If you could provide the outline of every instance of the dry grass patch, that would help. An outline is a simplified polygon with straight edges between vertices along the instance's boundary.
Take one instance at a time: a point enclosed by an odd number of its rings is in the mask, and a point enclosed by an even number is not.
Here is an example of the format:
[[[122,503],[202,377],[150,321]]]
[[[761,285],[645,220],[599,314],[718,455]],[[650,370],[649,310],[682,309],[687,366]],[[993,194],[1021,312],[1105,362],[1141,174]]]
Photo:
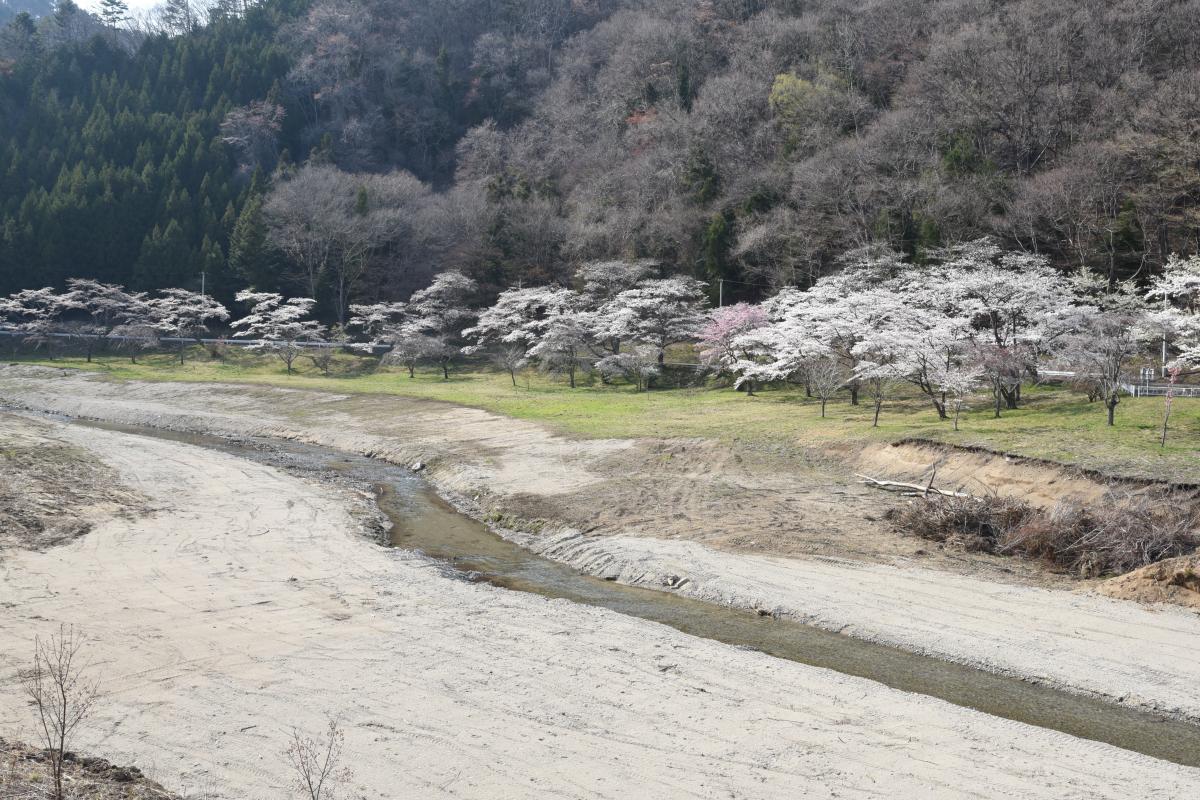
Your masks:
[[[64,543],[86,534],[97,521],[111,514],[126,512],[141,505],[144,501],[137,493],[122,485],[116,472],[86,451],[47,437],[37,424],[14,417],[0,415],[0,515],[0,550],[13,547],[41,549]]]

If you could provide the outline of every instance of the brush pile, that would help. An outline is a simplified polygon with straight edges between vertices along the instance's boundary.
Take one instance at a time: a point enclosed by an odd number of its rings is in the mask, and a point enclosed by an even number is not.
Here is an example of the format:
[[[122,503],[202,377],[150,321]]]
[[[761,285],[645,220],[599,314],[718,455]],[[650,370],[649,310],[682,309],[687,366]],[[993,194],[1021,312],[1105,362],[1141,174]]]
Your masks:
[[[902,532],[968,550],[1041,559],[1064,571],[1084,577],[1120,575],[1163,560],[1195,553],[1200,546],[1200,515],[1193,500],[1166,493],[1126,492],[1111,490],[1102,502],[1090,507],[1064,503],[1045,511],[1018,499],[996,496],[971,497],[932,495],[915,498],[888,516]]]

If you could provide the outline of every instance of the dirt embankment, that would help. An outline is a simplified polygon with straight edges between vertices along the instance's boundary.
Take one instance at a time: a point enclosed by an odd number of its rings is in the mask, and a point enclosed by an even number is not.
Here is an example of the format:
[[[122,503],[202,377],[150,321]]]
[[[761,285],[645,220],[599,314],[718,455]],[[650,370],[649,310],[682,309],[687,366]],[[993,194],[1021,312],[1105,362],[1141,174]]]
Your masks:
[[[67,797],[80,800],[184,800],[180,797],[148,778],[136,767],[115,765],[105,759],[69,753],[64,765],[64,790]],[[0,798],[7,800],[30,800],[47,797],[47,788],[52,782],[49,764],[44,751],[0,738]]]
[[[1196,507],[1199,493],[1195,487],[1109,477],[1047,462],[976,449],[967,450],[934,443],[902,442],[863,449],[853,457],[862,473],[924,485],[933,477],[938,487],[979,495],[992,494],[1020,499],[1037,508],[1050,509],[1062,505],[1096,506],[1122,502],[1137,494],[1149,494],[1155,501]],[[1200,610],[1200,554],[1169,559],[1117,577],[1084,583],[1107,597],[1151,604],[1168,604]]]
[[[4,550],[16,547],[40,549],[56,545],[85,534],[97,523],[115,514],[138,513],[145,500],[123,484],[114,472],[88,451],[53,438],[51,425],[22,422],[19,426],[13,418],[0,415],[0,560]]]
[[[860,485],[853,475],[872,452],[832,455],[785,448],[728,447],[706,440],[574,440],[553,434],[542,426],[461,407],[376,395],[353,396],[265,387],[166,383],[114,383],[70,371],[0,366],[0,399],[30,408],[142,425],[302,440],[375,456],[403,465],[422,460],[439,491],[532,549],[595,574],[707,600],[791,616],[828,629],[1194,720],[1200,720],[1200,617],[1178,609],[1149,610],[1081,593],[1084,584],[1028,561],[945,549],[896,533],[882,517],[897,498]],[[989,478],[1002,485],[1024,473],[1018,464],[1007,473],[988,460]],[[923,453],[908,453],[913,474],[924,471]],[[965,477],[978,455],[955,466]],[[1078,493],[1093,491],[1086,483],[1072,483]]]
[[[936,487],[974,494],[994,494],[1019,498],[1035,506],[1047,508],[1061,502],[1088,504],[1100,500],[1108,490],[1108,483],[1069,468],[1019,457],[930,443],[901,442],[893,445],[879,445],[863,449],[853,457],[861,473],[924,485],[933,476]]]
[[[185,795],[221,800],[287,797],[288,768],[281,754],[292,725],[316,733],[327,711],[340,715],[355,774],[345,797],[489,798],[750,797],[757,799],[812,797],[1065,798],[1191,797],[1200,787],[1200,771],[971,711],[867,681],[704,640],[618,613],[457,580],[417,554],[377,547],[356,529],[354,495],[211,450],[101,431],[62,427],[54,436],[91,452],[152,500],[155,513],[99,523],[88,536],[45,552],[18,551],[2,566],[7,607],[0,628],[0,678],[12,675],[35,635],[66,621],[82,626],[93,636],[88,655],[103,671],[104,701],[79,733],[79,749],[136,764]],[[30,724],[29,710],[11,681],[0,679],[0,734],[13,737]]]

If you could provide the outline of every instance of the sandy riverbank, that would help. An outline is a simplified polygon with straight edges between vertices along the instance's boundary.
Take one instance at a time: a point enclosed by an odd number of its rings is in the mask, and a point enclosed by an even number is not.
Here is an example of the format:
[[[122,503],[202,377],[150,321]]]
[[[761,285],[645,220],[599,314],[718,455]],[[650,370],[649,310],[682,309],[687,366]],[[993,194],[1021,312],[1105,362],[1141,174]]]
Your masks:
[[[79,742],[88,751],[138,766],[173,787],[215,798],[283,798],[286,770],[279,755],[290,724],[316,729],[325,710],[342,714],[356,765],[356,797],[1002,797],[1187,797],[1200,790],[1200,773],[1099,744],[998,719],[860,680],[697,639],[615,613],[454,580],[420,557],[377,547],[358,534],[355,496],[226,455],[176,443],[64,426],[37,426],[31,435],[91,452],[152,504],[151,514],[103,519],[85,537],[45,552],[15,551],[0,564],[5,608],[0,620],[0,672],[11,676],[35,634],[64,620],[87,627],[109,696]],[[11,737],[27,725],[27,711],[7,680],[0,692],[0,728]]]
[[[481,411],[385,396],[349,396],[262,387],[170,383],[118,384],[73,372],[23,367],[0,368],[0,398],[33,408],[123,422],[236,434],[300,439],[407,463],[419,460],[430,464],[429,476],[442,491],[459,498],[475,513],[504,524],[527,546],[591,572],[710,600],[782,613],[831,629],[963,663],[1200,721],[1200,616],[1182,610],[1114,601],[1069,588],[1076,585],[1015,560],[931,550],[928,543],[897,536],[878,520],[891,499],[857,485],[827,462],[732,451],[705,440],[571,440],[538,426]]]

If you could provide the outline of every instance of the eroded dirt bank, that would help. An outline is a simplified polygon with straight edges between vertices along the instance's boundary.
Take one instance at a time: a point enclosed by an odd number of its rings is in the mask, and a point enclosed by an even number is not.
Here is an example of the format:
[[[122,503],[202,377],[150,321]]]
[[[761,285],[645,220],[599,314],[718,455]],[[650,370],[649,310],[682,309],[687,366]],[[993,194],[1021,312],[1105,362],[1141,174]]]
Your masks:
[[[1200,721],[1200,617],[1177,609],[1141,607],[1067,590],[1078,585],[1016,560],[935,550],[927,542],[896,536],[880,519],[892,499],[855,484],[849,470],[799,454],[735,451],[705,440],[570,440],[531,424],[471,409],[385,396],[352,396],[262,387],[168,383],[117,384],[65,370],[0,367],[0,399],[31,408],[122,422],[233,434],[293,438],[382,457],[397,463],[426,462],[433,482],[472,512],[501,526],[531,548],[605,577],[787,615],[837,631],[1190,719]]]
[[[355,495],[223,454],[182,444],[67,426],[41,427],[32,434],[91,452],[152,502],[153,513],[102,520],[87,536],[48,551],[15,551],[0,565],[5,607],[0,619],[0,675],[11,676],[36,634],[61,621],[84,625],[96,639],[91,654],[103,671],[108,697],[80,738],[80,747],[118,761],[134,761],[158,781],[211,798],[279,798],[288,776],[280,754],[290,725],[317,730],[326,711],[342,715],[356,771],[353,797],[977,797],[1066,798],[1189,797],[1200,788],[1200,771],[974,712],[872,683],[701,640],[619,614],[454,580],[420,556],[375,546],[359,533]],[[0,681],[0,728],[5,736],[19,735],[29,713],[9,681]]]

